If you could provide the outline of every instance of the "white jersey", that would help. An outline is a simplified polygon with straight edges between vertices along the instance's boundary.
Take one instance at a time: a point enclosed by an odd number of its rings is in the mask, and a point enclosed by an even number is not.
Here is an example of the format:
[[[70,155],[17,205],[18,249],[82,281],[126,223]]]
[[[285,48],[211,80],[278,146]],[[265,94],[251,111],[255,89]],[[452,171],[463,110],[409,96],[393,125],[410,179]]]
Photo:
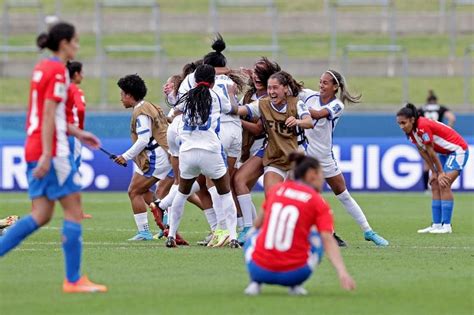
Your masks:
[[[334,130],[339,119],[343,115],[344,105],[340,100],[336,98],[332,100],[327,104],[321,104],[319,92],[312,91],[312,94],[306,94],[306,98],[304,101],[308,108],[318,111],[324,109],[328,110],[330,116],[317,120],[313,119],[314,128],[304,130],[309,143],[307,150],[308,155],[318,159],[322,159],[328,156],[332,155],[333,135]]]
[[[228,85],[232,85],[235,83],[226,75],[215,75],[215,81],[214,85],[212,89],[214,91],[222,97],[229,99],[229,95],[227,87]],[[183,95],[195,86],[196,82],[195,79],[194,72],[185,77],[179,88],[179,96]],[[222,114],[221,118],[221,122],[224,123],[231,122],[240,126],[241,124],[240,119],[238,115],[234,115]]]
[[[192,125],[188,113],[185,112],[185,103],[177,104],[177,109],[183,112],[182,118],[183,124],[179,133],[179,137],[181,142],[180,149],[180,153],[194,149],[200,149],[215,152],[222,152],[222,146],[220,138],[219,140],[220,122],[221,114],[230,112],[232,108],[228,99],[221,96],[212,90],[210,90],[212,101],[211,109],[208,120],[205,122],[201,122],[199,118],[199,124]]]

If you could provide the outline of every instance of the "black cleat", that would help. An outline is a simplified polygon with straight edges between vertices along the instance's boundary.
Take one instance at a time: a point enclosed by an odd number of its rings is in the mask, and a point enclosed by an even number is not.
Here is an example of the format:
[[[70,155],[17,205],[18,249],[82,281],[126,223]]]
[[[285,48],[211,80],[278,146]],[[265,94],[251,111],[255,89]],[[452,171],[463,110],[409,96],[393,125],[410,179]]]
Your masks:
[[[231,246],[229,247],[233,249],[237,249],[241,248],[241,247],[236,239],[232,239],[230,242],[229,246]]]
[[[343,240],[334,232],[333,235],[334,239],[336,240],[339,247],[346,247],[348,246],[346,242]]]
[[[167,239],[166,243],[165,244],[167,248],[173,248],[177,247],[177,245],[174,237],[169,236]]]

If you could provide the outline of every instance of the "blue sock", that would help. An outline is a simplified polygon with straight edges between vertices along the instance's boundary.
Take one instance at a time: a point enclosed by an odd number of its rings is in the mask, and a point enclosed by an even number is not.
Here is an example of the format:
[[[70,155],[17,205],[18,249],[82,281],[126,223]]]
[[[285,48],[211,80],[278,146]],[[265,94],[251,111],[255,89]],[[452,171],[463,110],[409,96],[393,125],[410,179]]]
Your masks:
[[[452,214],[453,213],[454,201],[452,200],[443,200],[441,201],[442,217],[442,223],[445,224],[451,224]]]
[[[39,228],[39,226],[30,214],[29,216],[24,217],[17,222],[10,228],[8,230],[4,236],[0,237],[0,257],[1,257],[20,244],[24,239],[35,231]]]
[[[433,224],[441,224],[442,222],[442,204],[441,200],[432,200],[432,220]]]
[[[82,247],[82,226],[78,223],[73,222],[64,220],[62,235],[63,239],[63,247],[65,262],[66,273],[66,277],[69,282],[77,282],[80,277],[80,270]]]

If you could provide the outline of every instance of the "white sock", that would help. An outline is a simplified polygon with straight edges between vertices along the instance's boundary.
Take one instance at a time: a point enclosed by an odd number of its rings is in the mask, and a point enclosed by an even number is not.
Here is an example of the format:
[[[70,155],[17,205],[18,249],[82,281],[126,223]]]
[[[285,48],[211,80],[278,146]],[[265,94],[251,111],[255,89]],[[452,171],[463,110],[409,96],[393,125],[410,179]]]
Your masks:
[[[160,201],[160,207],[164,210],[166,210],[171,206],[174,199],[178,190],[178,184],[173,184],[170,189],[169,193]]]
[[[244,224],[243,218],[241,217],[237,217],[237,230],[239,231],[243,230]]]
[[[178,190],[171,206],[169,216],[169,232],[168,236],[174,237],[175,239],[180,222],[182,216],[184,211],[184,206],[186,201],[189,196],[189,195],[182,194],[179,190]]]
[[[216,213],[213,208],[211,208],[203,211],[206,217],[208,223],[212,231],[216,231],[215,230],[217,226],[217,220]]]
[[[224,211],[225,215],[225,219],[228,231],[229,231],[230,236],[230,240],[237,239],[236,226],[237,228],[237,213],[235,204],[231,192],[228,193],[223,195],[220,195],[222,202],[222,207]]]
[[[199,191],[200,190],[200,186],[198,182],[196,180],[193,184],[193,185],[190,192],[191,195]]]
[[[216,214],[218,226],[216,227],[223,230],[227,229],[226,224],[226,216],[224,210],[222,206],[222,201],[220,196],[217,192],[217,190],[215,186],[212,187],[208,189],[213,205],[214,210]]]
[[[134,218],[139,232],[145,232],[149,231],[149,227],[148,220],[147,212],[143,212],[145,213],[134,214]]]
[[[359,225],[364,232],[372,230],[362,210],[355,200],[354,200],[350,194],[347,189],[345,191],[340,194],[336,196],[343,205],[346,210],[354,219]]]
[[[253,214],[254,210],[256,214],[256,212],[255,207],[252,201],[251,195],[249,194],[246,194],[242,195],[236,196],[240,205],[242,211],[242,215],[244,224],[244,227],[251,227],[253,222]]]

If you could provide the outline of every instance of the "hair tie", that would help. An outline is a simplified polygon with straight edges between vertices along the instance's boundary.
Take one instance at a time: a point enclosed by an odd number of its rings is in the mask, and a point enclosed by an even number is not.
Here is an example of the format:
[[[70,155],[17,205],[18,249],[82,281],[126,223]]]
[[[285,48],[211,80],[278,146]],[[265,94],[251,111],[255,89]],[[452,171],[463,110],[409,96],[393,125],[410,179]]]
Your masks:
[[[199,82],[197,82],[196,87],[202,86],[206,86],[206,87],[210,88],[210,84],[211,85],[209,82],[201,81]]]
[[[336,82],[339,87],[340,85],[339,81],[333,72],[329,70],[325,71],[330,74],[334,79]]]

